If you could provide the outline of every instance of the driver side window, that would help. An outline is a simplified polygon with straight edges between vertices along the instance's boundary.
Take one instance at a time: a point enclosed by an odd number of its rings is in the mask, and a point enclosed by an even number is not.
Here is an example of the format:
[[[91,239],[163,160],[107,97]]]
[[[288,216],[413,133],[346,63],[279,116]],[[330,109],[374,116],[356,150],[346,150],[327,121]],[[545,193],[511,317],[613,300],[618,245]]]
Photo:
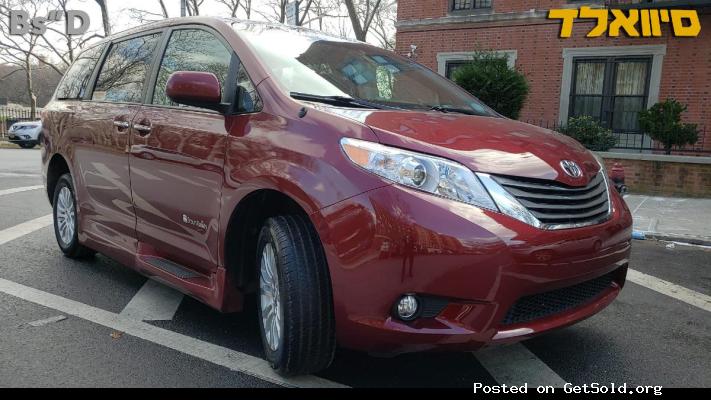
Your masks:
[[[173,72],[182,71],[211,72],[216,76],[222,88],[222,102],[227,102],[228,96],[225,91],[227,78],[229,71],[232,52],[219,40],[212,34],[206,31],[198,29],[183,29],[173,31],[162,59],[156,82],[155,90],[153,95],[152,104],[171,106],[178,106],[165,95],[167,80]]]

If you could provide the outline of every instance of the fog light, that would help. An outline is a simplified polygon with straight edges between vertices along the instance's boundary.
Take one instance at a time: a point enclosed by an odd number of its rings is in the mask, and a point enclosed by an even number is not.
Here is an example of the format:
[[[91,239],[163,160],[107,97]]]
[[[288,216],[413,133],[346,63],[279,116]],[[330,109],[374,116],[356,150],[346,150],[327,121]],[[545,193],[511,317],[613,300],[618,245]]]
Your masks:
[[[412,320],[416,317],[419,307],[417,298],[413,295],[407,295],[402,296],[397,304],[397,313],[399,318],[406,321]]]

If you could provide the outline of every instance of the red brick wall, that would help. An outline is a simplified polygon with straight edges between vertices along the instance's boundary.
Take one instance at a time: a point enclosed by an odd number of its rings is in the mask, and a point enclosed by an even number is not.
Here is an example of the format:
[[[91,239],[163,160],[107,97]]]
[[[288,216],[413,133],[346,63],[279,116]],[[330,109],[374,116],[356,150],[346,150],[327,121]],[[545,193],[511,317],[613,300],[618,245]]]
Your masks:
[[[688,105],[685,120],[706,126],[707,132],[711,130],[711,14],[701,15],[701,34],[695,38],[672,38],[668,29],[664,29],[662,38],[631,38],[627,37],[611,38],[586,38],[585,34],[593,27],[592,23],[576,22],[572,38],[558,39],[559,26],[557,22],[540,19],[517,20],[493,23],[478,23],[439,25],[429,25],[425,27],[398,27],[396,51],[402,54],[408,53],[410,44],[418,45],[416,61],[436,71],[437,67],[436,55],[440,52],[487,50],[518,50],[516,65],[526,76],[531,86],[531,91],[521,115],[521,120],[532,120],[557,121],[560,101],[561,80],[563,65],[562,48],[663,44],[667,44],[667,53],[664,57],[660,90],[660,101],[670,96]],[[418,1],[407,0],[401,1],[398,8],[402,14],[409,15],[408,7],[415,3],[421,12],[428,6],[447,6],[446,0]],[[544,4],[561,3],[554,1],[534,1],[510,2],[494,0],[497,12],[508,3]],[[711,148],[711,134],[707,133],[706,148]]]
[[[449,0],[434,0],[430,1],[414,0],[398,0],[397,17],[399,21],[407,20],[442,17],[447,15],[449,4]]]
[[[711,197],[711,164],[704,164],[662,161],[637,160],[604,158],[608,172],[615,163],[620,163],[625,169],[625,183],[631,193],[647,194],[665,196],[692,197]]]
[[[436,18],[448,15],[450,4],[450,0],[398,0],[398,20],[407,20],[431,18]],[[492,7],[492,11],[497,13],[518,12],[528,11],[532,9],[543,10],[547,10],[553,8],[559,8],[572,5],[568,0],[493,0]],[[600,2],[596,3],[592,0],[590,4],[601,4]]]

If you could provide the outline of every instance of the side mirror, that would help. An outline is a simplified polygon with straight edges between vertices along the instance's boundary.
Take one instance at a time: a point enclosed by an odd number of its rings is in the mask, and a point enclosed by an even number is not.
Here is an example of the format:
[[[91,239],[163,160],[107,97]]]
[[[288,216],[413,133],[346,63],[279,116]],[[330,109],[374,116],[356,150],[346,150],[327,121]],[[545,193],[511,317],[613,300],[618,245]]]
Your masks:
[[[171,74],[167,82],[166,89],[166,94],[173,102],[186,105],[210,109],[221,112],[225,112],[225,108],[221,101],[221,89],[220,84],[217,78],[213,73],[188,71],[178,71]]]

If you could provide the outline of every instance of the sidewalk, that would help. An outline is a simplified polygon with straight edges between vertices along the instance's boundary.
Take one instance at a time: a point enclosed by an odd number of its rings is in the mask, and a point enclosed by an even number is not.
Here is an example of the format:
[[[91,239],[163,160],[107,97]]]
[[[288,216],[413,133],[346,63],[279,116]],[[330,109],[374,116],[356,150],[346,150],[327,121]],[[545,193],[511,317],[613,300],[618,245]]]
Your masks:
[[[660,197],[641,195],[626,195],[625,199],[633,215],[635,230],[643,232],[645,236],[657,239],[678,241],[704,245],[711,245],[711,199],[696,199]]]

